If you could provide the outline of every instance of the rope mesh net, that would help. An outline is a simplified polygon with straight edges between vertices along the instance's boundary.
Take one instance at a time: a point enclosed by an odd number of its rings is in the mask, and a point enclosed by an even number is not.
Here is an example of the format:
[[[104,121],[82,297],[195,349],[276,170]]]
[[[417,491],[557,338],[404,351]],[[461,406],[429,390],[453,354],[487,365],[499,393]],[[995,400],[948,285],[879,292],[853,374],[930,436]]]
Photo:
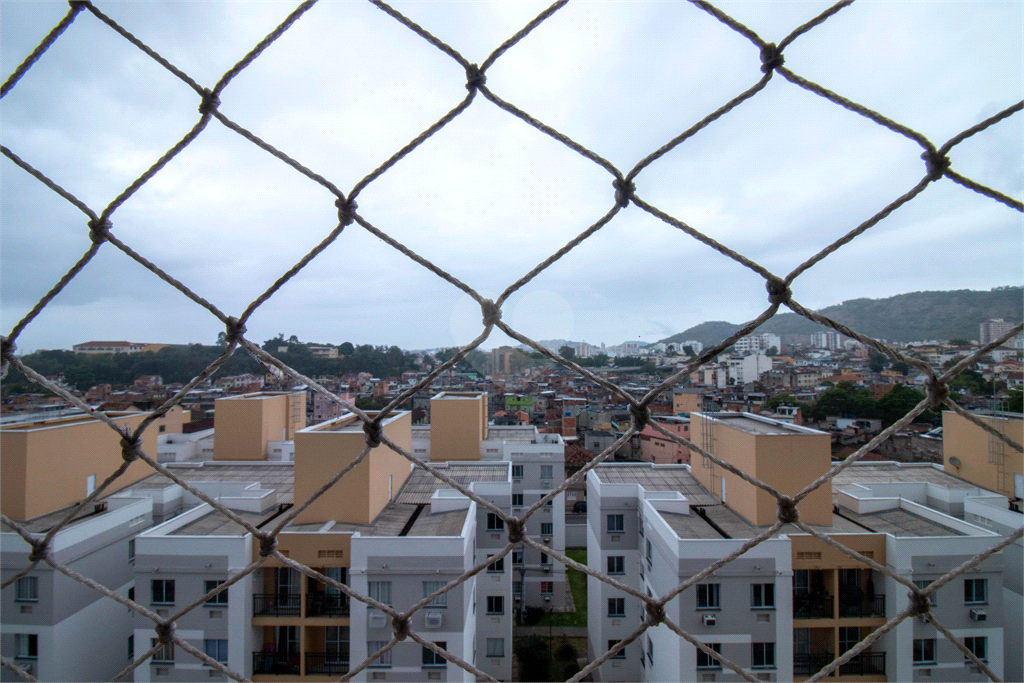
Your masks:
[[[124,463],[42,537],[5,515],[2,520],[32,547],[28,565],[2,583],[7,587],[42,563],[124,605],[154,623],[155,645],[134,659],[114,680],[122,679],[171,643],[236,681],[246,679],[175,634],[175,621],[261,567],[268,556],[391,616],[393,635],[389,642],[342,677],[346,681],[403,640],[410,639],[485,681],[494,678],[429,641],[410,627],[410,615],[511,552],[522,543],[643,601],[646,618],[637,629],[569,679],[577,682],[640,637],[647,629],[662,624],[747,681],[756,678],[666,617],[665,604],[791,523],[842,553],[907,586],[911,604],[808,679],[817,682],[851,660],[908,617],[922,616],[992,680],[999,680],[991,669],[934,617],[928,596],[1023,536],[1021,529],[923,588],[800,521],[797,503],[929,409],[944,406],[1020,452],[1022,447],[951,400],[948,383],[982,357],[1022,331],[1021,324],[939,375],[925,362],[802,306],[791,297],[793,280],[915,198],[932,183],[946,178],[1021,213],[1022,202],[953,171],[949,154],[959,143],[1020,112],[1024,102],[1014,104],[937,145],[920,133],[798,75],[785,66],[785,48],[854,2],[843,0],[794,30],[778,44],[766,42],[755,32],[707,1],[690,0],[713,21],[721,22],[760,49],[761,74],[755,84],[646,157],[625,173],[602,157],[499,97],[487,87],[487,69],[568,2],[555,2],[497,48],[479,66],[381,0],[368,1],[465,68],[467,96],[455,107],[357,183],[348,195],[324,177],[219,112],[220,98],[232,81],[314,5],[315,0],[304,1],[211,87],[205,88],[86,0],[71,0],[69,11],[0,87],[0,97],[6,96],[73,22],[99,20],[195,91],[200,118],[190,131],[98,213],[5,146],[0,147],[8,159],[85,214],[91,245],[81,258],[0,341],[4,377],[9,366],[87,413],[90,406],[24,364],[15,354],[17,338],[108,242],[208,311],[225,325],[227,347],[215,361],[131,431],[100,412],[92,413],[120,435]],[[755,96],[777,76],[919,144],[924,165],[919,182],[785,276],[778,275],[637,196],[634,180],[652,163]],[[608,213],[491,300],[390,236],[357,210],[358,193],[471,106],[479,95],[607,171],[612,177]],[[925,399],[903,417],[793,497],[788,496],[651,420],[648,408],[657,397],[775,315],[783,307],[921,371],[927,378]],[[510,296],[609,222],[631,204],[759,274],[765,281],[769,304],[763,313],[639,398],[569,359],[557,355],[502,320],[502,306]],[[495,328],[575,373],[605,388],[628,406],[633,421],[621,438],[519,516],[509,515],[382,435],[381,421],[483,343]],[[472,297],[480,305],[483,328],[479,336],[372,417],[248,340],[245,322],[285,284],[354,223]],[[213,119],[334,194],[339,223],[322,241],[235,316],[228,315],[117,237],[113,230],[112,215],[198,136]],[[778,503],[777,523],[657,599],[577,562],[524,535],[526,519],[580,479],[646,426],[772,495]],[[159,418],[227,361],[238,348],[356,414],[365,427],[366,445],[360,455],[305,501],[294,506],[269,530],[260,530],[168,469],[141,448],[140,436]],[[278,552],[276,537],[287,524],[377,448],[391,449],[504,520],[509,537],[504,549],[405,611],[398,611]],[[259,558],[188,606],[165,618],[55,560],[52,542],[56,534],[114,485],[134,460],[141,460],[250,532],[259,546]],[[26,680],[37,680],[5,656],[0,664]]]

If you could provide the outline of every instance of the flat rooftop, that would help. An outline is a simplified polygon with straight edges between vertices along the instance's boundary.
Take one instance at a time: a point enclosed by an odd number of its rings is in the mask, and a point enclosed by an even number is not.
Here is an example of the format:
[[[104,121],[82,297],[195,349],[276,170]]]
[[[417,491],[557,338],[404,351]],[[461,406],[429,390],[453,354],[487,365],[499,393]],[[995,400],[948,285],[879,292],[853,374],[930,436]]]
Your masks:
[[[500,461],[496,462],[468,462],[464,464],[456,462],[431,465],[459,484],[467,487],[474,482],[504,482],[509,480],[509,466],[507,462]],[[433,494],[437,490],[450,488],[448,484],[421,468],[416,466],[394,500],[396,503],[410,505],[429,505]]]
[[[702,486],[683,465],[624,464],[614,463],[598,465],[593,471],[603,483],[614,484],[639,484],[649,491],[677,491],[686,497],[693,506],[714,506],[722,504]]]
[[[961,536],[966,535],[961,532],[924,518],[902,509],[893,509],[862,515],[844,508],[840,508],[840,515],[860,526],[875,532],[886,533],[899,537],[936,537]]]
[[[979,488],[977,485],[935,467],[930,463],[902,463],[878,461],[856,462],[845,469],[833,478],[833,489],[834,495],[842,488],[854,483],[929,483],[953,489]]]
[[[249,532],[246,528],[217,510],[212,510],[199,518],[172,531],[167,535],[180,536],[242,536]],[[258,528],[276,516],[279,510],[278,506],[274,506],[264,513],[256,513],[233,510],[239,517]]]
[[[700,413],[706,418],[714,421],[719,424],[725,425],[753,435],[800,435],[817,434],[822,433],[808,428],[803,428],[767,418],[760,418],[748,413],[718,412],[716,413]]]

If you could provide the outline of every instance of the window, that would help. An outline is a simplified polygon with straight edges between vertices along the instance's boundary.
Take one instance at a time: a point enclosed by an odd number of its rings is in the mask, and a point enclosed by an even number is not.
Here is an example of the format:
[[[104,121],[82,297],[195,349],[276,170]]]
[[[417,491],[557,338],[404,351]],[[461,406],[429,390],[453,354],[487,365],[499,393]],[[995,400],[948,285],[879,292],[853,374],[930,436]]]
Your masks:
[[[518,479],[523,478],[523,465],[518,465],[512,464],[512,477]]]
[[[720,667],[720,663],[718,659],[715,658],[698,648],[696,664],[697,668],[709,668]],[[721,652],[721,643],[705,643],[708,647],[717,653]]]
[[[840,654],[844,653],[853,648],[861,640],[860,627],[839,627],[839,650]]]
[[[969,650],[981,661],[987,661],[987,637],[964,637],[964,646]],[[965,660],[969,660],[965,656]]]
[[[218,662],[227,663],[228,659],[228,641],[225,639],[204,639],[204,650],[206,655]]]
[[[16,657],[21,658],[29,658],[34,659],[38,658],[38,634],[15,634]]]
[[[512,589],[513,595],[522,596],[522,581],[513,581],[512,585]]]
[[[492,531],[499,531],[504,529],[504,520],[498,515],[494,513],[487,513],[487,530]]]
[[[553,582],[549,581],[542,581],[540,590],[541,594],[553,594]]]
[[[607,574],[624,574],[624,556],[607,556]]]
[[[915,580],[914,582],[915,586],[922,589],[926,588],[934,581],[930,580]],[[937,591],[929,596],[930,606],[937,606]]]
[[[697,584],[697,609],[720,609],[720,584]]]
[[[499,614],[504,614],[504,607],[503,596],[487,596],[487,613],[496,615]]]
[[[608,598],[608,617],[621,617],[625,616],[625,602],[624,598]]]
[[[758,667],[770,668],[775,667],[775,642],[767,643],[752,643],[752,667]]]
[[[488,565],[487,572],[504,572],[504,556],[496,561]],[[487,557],[493,557],[491,554]]]
[[[38,577],[34,576],[26,576],[18,579],[16,586],[16,601],[34,602],[38,601]]]
[[[915,639],[913,642],[913,664],[932,664],[936,662],[935,657],[935,639]]]
[[[647,656],[649,664],[653,667],[653,656],[654,652],[653,645],[653,641],[648,637],[647,644]]]
[[[136,600],[135,599],[135,589],[136,588],[132,587],[128,589],[128,599],[132,601]]]
[[[383,604],[391,606],[391,587],[392,585],[390,581],[368,581],[368,596]]]
[[[437,591],[441,589],[446,585],[446,581],[422,581],[423,589],[423,597],[425,598]],[[445,593],[440,595],[428,604],[428,606],[447,606],[447,593]]]
[[[774,608],[774,583],[766,584],[751,584],[751,608]]]
[[[158,649],[152,657],[152,662],[174,662],[174,642],[168,642]],[[151,638],[151,648],[157,646],[158,642],[156,638]]]
[[[553,499],[549,499],[545,504],[545,507],[549,507],[553,506]]]
[[[987,603],[987,579],[966,579],[964,582],[965,603]]]
[[[130,635],[127,642],[128,648],[128,660],[133,662],[134,658],[134,636]]]
[[[134,564],[135,558],[135,539],[130,539],[128,542],[128,560],[130,564]]]
[[[524,563],[523,559],[524,555],[524,550],[512,551],[512,564],[522,565]]]
[[[610,533],[620,533],[624,531],[624,514],[609,514],[607,517],[607,531]]]
[[[624,647],[622,650],[612,656],[611,659],[617,659],[621,660],[626,658],[626,651]],[[611,650],[614,646],[620,642],[620,640],[608,640],[608,650]]]
[[[549,522],[541,522],[541,536],[551,536],[553,533],[553,523]]]
[[[553,476],[553,465],[541,465],[540,468],[541,473],[540,475],[542,479],[551,479]]]
[[[500,638],[486,638],[486,656],[488,657],[497,658],[504,657],[504,639]]]
[[[512,494],[512,506],[524,506],[524,494],[520,493],[518,494]]]
[[[796,596],[808,595],[810,591],[810,587],[809,570],[800,569],[794,570],[793,579],[793,589]]]
[[[447,661],[443,656],[424,646],[422,648],[422,666],[447,666]],[[446,641],[436,641],[433,644],[443,650],[446,650]]]
[[[211,598],[205,603],[209,605],[224,605],[228,604],[228,591],[231,589],[225,589]],[[207,580],[204,582],[205,588],[204,592],[208,593],[224,583],[224,581],[216,580]]]
[[[390,649],[372,662],[371,667],[391,666],[392,660],[392,652]],[[370,656],[386,646],[389,641],[367,641],[367,656]]]
[[[541,564],[549,564],[549,558],[547,554],[545,553],[541,553]]]
[[[152,580],[152,603],[157,604],[171,604],[175,602],[174,584],[174,580]]]
[[[651,567],[653,557],[652,544],[650,540],[646,540],[646,559],[649,567]]]

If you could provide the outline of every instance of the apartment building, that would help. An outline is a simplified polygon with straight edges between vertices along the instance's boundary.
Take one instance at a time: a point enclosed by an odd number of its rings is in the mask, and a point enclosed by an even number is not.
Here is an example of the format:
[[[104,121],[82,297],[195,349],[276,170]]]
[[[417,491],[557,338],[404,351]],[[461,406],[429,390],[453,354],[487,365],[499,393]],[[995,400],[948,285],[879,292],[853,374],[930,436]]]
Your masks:
[[[905,586],[789,525],[778,536],[760,544],[666,604],[667,613],[676,623],[761,680],[803,680],[813,675],[909,604]],[[662,595],[776,522],[774,500],[765,501],[747,484],[705,461],[688,465],[602,464],[588,474],[588,563],[593,566],[652,596]],[[924,585],[999,541],[1000,530],[961,519],[967,509],[995,510],[1007,500],[928,464],[856,463],[799,505],[802,521],[902,576]],[[693,414],[694,441],[787,494],[795,493],[830,467],[827,434],[749,414]],[[933,607],[938,618],[1000,676],[1004,671],[1006,607],[1002,598],[1013,555],[1003,552],[938,591]],[[874,681],[943,681],[984,679],[953,645],[943,640],[932,624],[909,619],[841,668],[837,680]],[[741,680],[719,662],[659,625],[599,669],[600,680]],[[588,627],[593,657],[623,639],[645,618],[640,600],[594,579],[588,579]]]
[[[261,461],[273,459],[273,449],[295,438],[295,433],[306,426],[306,392],[257,392],[215,399],[214,408],[216,424],[214,435],[214,461]]]

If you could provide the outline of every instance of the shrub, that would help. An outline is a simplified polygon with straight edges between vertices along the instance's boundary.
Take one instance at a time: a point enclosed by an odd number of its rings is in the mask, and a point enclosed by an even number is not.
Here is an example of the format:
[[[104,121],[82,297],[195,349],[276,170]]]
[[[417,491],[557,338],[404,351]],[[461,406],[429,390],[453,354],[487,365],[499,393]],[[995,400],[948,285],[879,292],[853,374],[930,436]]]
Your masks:
[[[566,661],[575,662],[578,655],[576,648],[569,642],[565,641],[560,645],[556,651],[556,655],[558,659]]]

